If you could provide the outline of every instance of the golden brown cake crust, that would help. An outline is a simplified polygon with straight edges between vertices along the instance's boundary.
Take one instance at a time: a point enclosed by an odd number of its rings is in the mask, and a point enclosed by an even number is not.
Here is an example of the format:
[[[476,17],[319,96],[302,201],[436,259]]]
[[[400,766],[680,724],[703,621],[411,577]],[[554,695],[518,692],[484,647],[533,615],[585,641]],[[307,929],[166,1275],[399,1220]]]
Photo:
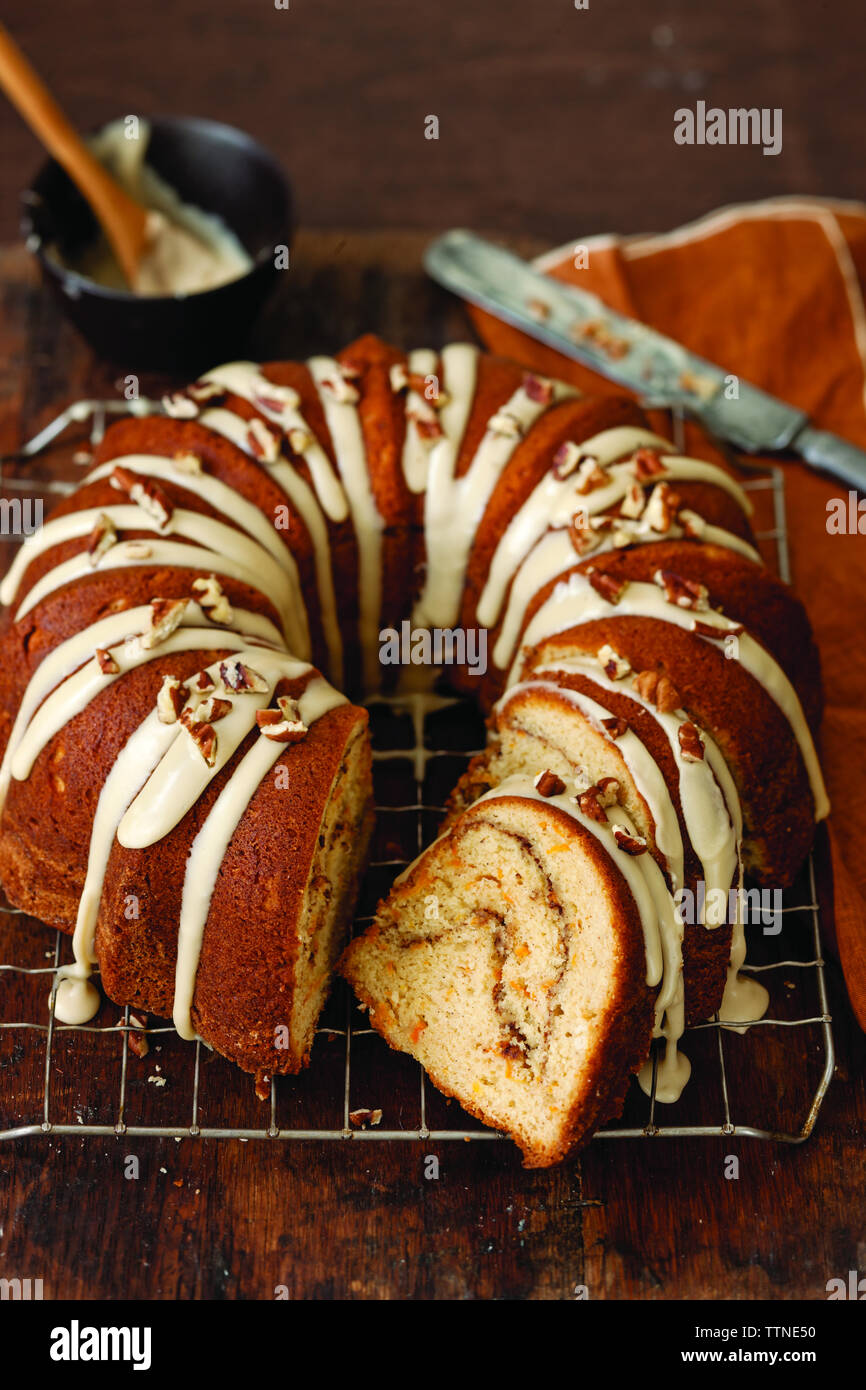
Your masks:
[[[264,778],[248,807],[223,859],[203,938],[192,1015],[197,1032],[244,1070],[258,1074],[299,1071],[308,1058],[276,1045],[275,1029],[289,1024],[298,975],[299,939],[294,925],[303,913],[310,869],[323,826],[324,802],[344,763],[347,747],[366,734],[367,712],[344,704],[315,722],[304,739],[282,755],[272,774]],[[186,859],[197,832],[256,735],[250,735],[188,814],[153,850],[130,850],[115,842],[108,868],[96,939],[104,988],[110,998],[170,1017],[174,992],[178,918]],[[363,840],[370,827],[366,813],[358,832],[358,870],[363,862]],[[130,920],[127,910],[129,895],[134,895],[139,915]],[[285,693],[298,693],[304,682],[286,682]],[[282,786],[276,770],[282,766],[288,774]]]

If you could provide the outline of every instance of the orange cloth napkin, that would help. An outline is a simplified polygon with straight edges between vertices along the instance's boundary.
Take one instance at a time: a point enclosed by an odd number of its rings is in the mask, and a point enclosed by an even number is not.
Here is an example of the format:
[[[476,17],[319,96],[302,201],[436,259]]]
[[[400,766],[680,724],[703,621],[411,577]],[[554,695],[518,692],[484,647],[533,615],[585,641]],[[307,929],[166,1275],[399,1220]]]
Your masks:
[[[866,450],[866,205],[797,197],[723,209],[679,230],[656,236],[582,238],[540,259],[539,266],[551,275],[595,292],[608,305],[650,324],[701,355],[808,412],[815,424],[838,433]],[[837,948],[860,1025],[866,1030],[866,751],[866,501],[862,518],[863,534],[831,534],[827,528],[829,500],[848,496],[847,486],[793,462],[786,466],[786,498],[794,588],[807,604],[821,654],[827,701],[821,740],[822,761],[833,809],[830,824]],[[488,347],[588,389],[618,390],[584,368],[473,307],[473,319]],[[575,269],[575,247],[588,247],[588,265]]]

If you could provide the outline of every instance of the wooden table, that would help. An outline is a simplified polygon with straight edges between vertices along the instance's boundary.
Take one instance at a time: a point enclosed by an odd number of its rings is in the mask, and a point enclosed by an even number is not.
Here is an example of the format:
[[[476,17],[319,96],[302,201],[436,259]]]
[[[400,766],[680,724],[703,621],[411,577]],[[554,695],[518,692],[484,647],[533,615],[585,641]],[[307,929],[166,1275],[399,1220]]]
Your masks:
[[[0,1145],[0,1277],[43,1278],[46,1297],[174,1299],[272,1299],[280,1285],[294,1298],[570,1299],[584,1285],[593,1299],[826,1298],[826,1280],[866,1266],[861,1200],[866,1189],[864,1039],[852,1022],[836,966],[828,971],[839,1063],[814,1135],[802,1148],[736,1138],[596,1140],[578,1160],[548,1172],[525,1172],[510,1143],[291,1143],[42,1136]],[[290,355],[337,347],[363,328],[377,327],[407,346],[470,331],[462,309],[424,280],[419,268],[421,237],[323,233],[299,238],[290,280],[261,324],[249,351]],[[112,394],[121,369],[97,364],[38,289],[29,261],[19,248],[0,252],[0,450],[11,450],[68,401],[85,394]],[[818,1030],[763,1030],[748,1053],[733,1035],[725,1044],[745,1098],[734,1103],[734,1119],[759,1125],[769,1112],[802,1121],[802,1104],[821,1066]],[[89,1122],[113,1111],[100,1089],[97,1063],[83,1072],[59,1042],[55,1060],[56,1100]],[[156,1054],[132,1067],[136,1104],[167,1107],[188,1050],[164,1054],[165,1092],[154,1086]],[[0,1033],[0,1086],[6,1111],[24,1076],[27,1038]],[[0,927],[0,960],[12,949],[43,967],[49,935]],[[310,1095],[336,1067],[322,1039],[302,1085]],[[718,1113],[719,1096],[697,1084],[690,1102],[705,1120]],[[712,1059],[714,1035],[689,1045],[698,1078]],[[830,912],[826,864],[819,851],[820,892],[826,918]],[[425,1159],[431,1152],[439,1158],[439,1179],[425,1178]],[[739,1178],[725,1177],[728,1155],[739,1158]],[[11,986],[0,977],[0,1017]],[[369,1097],[394,1112],[394,1095]],[[128,1178],[130,1154],[138,1159],[139,1177]]]
[[[49,9],[26,0],[4,0],[3,17],[82,130],[126,114],[198,114],[239,125],[272,147],[294,180],[305,225],[433,230],[461,224],[516,235],[531,232],[553,245],[596,232],[665,230],[728,202],[802,192],[862,199],[866,144],[862,80],[863,8],[850,0],[669,0],[659,7],[642,0],[590,0],[583,11],[570,0],[366,0],[294,0],[278,11],[271,0],[148,0],[146,18],[104,0],[70,0]],[[783,112],[783,147],[778,156],[764,156],[758,148],[676,146],[673,112],[703,99],[711,106],[777,108]],[[16,234],[16,199],[40,162],[38,146],[16,117],[4,115],[0,240]],[[425,117],[439,119],[439,140],[425,140]]]

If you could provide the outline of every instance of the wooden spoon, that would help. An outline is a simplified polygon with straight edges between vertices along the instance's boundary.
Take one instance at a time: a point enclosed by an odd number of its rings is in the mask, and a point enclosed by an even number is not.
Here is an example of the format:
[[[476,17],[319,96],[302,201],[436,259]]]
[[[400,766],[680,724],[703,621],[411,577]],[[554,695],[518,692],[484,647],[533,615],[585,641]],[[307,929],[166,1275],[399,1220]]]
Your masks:
[[[93,156],[5,28],[0,23],[0,86],[45,147],[61,165],[87,200],[103,229],[130,287],[135,286],[139,264],[147,242],[147,210],[124,192]]]

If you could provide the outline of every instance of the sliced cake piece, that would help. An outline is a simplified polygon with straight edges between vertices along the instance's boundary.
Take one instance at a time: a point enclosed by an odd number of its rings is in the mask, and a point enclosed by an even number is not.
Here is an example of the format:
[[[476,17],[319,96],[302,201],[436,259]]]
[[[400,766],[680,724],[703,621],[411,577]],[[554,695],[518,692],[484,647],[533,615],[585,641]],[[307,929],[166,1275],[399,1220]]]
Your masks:
[[[677,941],[660,942],[655,887],[664,896],[664,879],[623,810],[608,811],[591,797],[578,805],[574,786],[548,771],[537,778],[511,777],[464,812],[397,883],[368,931],[348,948],[339,967],[370,1011],[370,1021],[392,1046],[417,1057],[441,1091],[456,1097],[469,1112],[514,1137],[530,1167],[551,1166],[586,1141],[600,1123],[620,1110],[629,1078],[648,1057],[656,996],[681,994]]]

